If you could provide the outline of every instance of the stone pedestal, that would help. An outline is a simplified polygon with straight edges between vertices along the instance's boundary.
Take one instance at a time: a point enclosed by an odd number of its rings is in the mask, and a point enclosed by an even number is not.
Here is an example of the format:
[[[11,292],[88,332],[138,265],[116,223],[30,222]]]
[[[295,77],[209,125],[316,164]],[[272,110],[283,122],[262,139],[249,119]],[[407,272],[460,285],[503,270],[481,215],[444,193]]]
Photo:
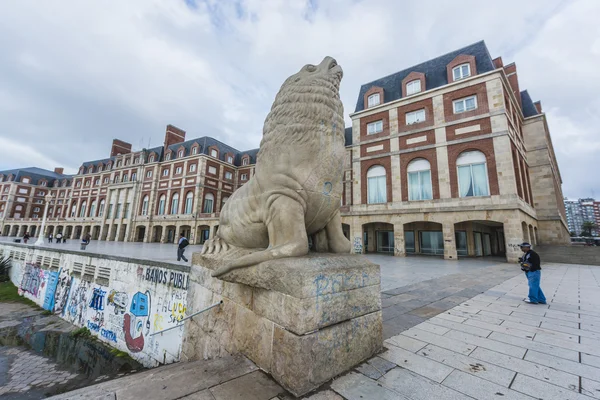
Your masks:
[[[284,387],[296,396],[303,395],[376,353],[382,347],[382,325],[379,266],[358,255],[312,254],[305,257],[275,260],[230,272],[219,279],[211,277],[212,271],[219,267],[223,261],[210,258],[194,253],[187,302],[189,312],[194,312],[222,300],[224,305],[193,318],[186,326],[182,352],[183,358],[189,360],[218,357],[227,354],[242,353],[271,375]]]

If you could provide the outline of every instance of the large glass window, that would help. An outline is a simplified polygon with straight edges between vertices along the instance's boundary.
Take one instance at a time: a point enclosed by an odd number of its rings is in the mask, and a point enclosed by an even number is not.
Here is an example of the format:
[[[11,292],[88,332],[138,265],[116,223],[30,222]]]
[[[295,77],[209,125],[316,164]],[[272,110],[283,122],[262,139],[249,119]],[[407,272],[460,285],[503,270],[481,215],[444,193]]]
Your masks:
[[[174,193],[172,197],[170,212],[172,214],[176,214],[178,213],[179,195],[178,193]]]
[[[146,196],[144,196],[142,203],[142,208],[141,215],[148,215],[149,197],[147,194]]]
[[[377,252],[384,253],[394,253],[394,231],[377,231]]]
[[[471,75],[470,68],[470,64],[466,63],[453,68],[453,75],[454,81],[456,81],[467,77]]]
[[[412,81],[407,83],[406,86],[406,91],[407,95],[411,95],[416,93],[421,92],[421,81],[419,80],[414,80]]]
[[[367,175],[367,184],[368,198],[367,200],[368,204],[387,203],[386,171],[385,168],[381,166],[373,166],[368,170]]]
[[[425,111],[424,109],[420,109],[412,112],[406,113],[406,124],[409,125],[425,121]]]
[[[212,213],[213,211],[214,197],[211,193],[207,193],[205,196],[204,203],[203,213]]]
[[[165,214],[166,196],[164,194],[160,196],[159,200],[158,211],[158,215],[163,215]]]
[[[93,200],[90,205],[90,217],[95,217],[96,203],[96,202],[97,201]]]
[[[379,93],[377,93],[370,95],[368,98],[368,107],[372,107],[380,104],[381,102]]]
[[[443,255],[444,252],[443,235],[441,231],[420,231],[420,252],[423,254],[439,255]]]
[[[99,204],[98,217],[102,217],[104,213],[105,204],[105,200],[101,200]]]
[[[456,243],[457,255],[460,256],[467,256],[468,254],[467,241],[467,235],[466,231],[456,231],[455,234]]]
[[[479,151],[469,151],[461,153],[457,160],[459,192],[460,197],[489,196],[489,188],[485,155]]]
[[[83,201],[81,205],[80,212],[80,213],[79,217],[81,218],[85,217],[86,208],[87,202],[85,201]]]
[[[373,122],[367,124],[367,134],[372,135],[370,134],[375,134],[379,133],[383,131],[383,122],[384,121],[381,120]]]
[[[186,194],[185,207],[185,214],[190,214],[192,213],[193,203],[193,194],[191,191]]]
[[[404,232],[405,238],[405,245],[406,253],[415,253],[415,236],[414,231],[406,231]]]
[[[409,201],[428,200],[432,199],[431,167],[429,161],[425,159],[415,159],[409,163],[407,168],[408,174],[408,183]]]

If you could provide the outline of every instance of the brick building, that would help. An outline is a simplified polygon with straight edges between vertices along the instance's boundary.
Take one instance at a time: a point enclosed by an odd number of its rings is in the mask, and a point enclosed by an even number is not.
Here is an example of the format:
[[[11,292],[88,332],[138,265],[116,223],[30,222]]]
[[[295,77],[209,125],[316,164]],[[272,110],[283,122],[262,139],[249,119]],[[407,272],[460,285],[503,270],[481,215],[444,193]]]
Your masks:
[[[361,86],[352,120],[352,127],[346,129],[347,154],[342,209],[343,228],[357,252],[381,252],[402,256],[408,253],[442,255],[449,260],[464,256],[505,256],[510,260],[516,259],[519,250],[514,246],[524,240],[535,243],[556,244],[570,243],[559,173],[546,120],[540,102],[533,102],[527,92],[520,90],[515,64],[504,65],[501,58],[492,59],[484,42],[479,42]],[[252,176],[258,150],[239,151],[209,137],[185,141],[185,132],[169,124],[163,146],[135,152],[128,143],[114,140],[110,158],[83,163],[77,175],[48,176],[47,186],[56,199],[49,209],[48,232],[62,232],[73,239],[89,232],[94,239],[124,241],[173,242],[182,231],[195,243],[202,243],[217,231],[220,207],[231,194]],[[42,212],[16,215],[13,201],[4,208],[11,211],[0,215],[0,233],[13,236],[39,225]],[[14,194],[18,183],[14,180],[20,171],[0,171],[0,189]]]

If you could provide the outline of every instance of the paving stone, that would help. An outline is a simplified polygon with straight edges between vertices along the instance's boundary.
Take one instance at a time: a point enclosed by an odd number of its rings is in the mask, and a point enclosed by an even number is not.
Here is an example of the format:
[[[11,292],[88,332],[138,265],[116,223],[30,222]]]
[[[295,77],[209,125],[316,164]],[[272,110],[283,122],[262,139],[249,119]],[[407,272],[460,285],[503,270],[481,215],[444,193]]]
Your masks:
[[[420,330],[430,332],[439,335],[443,335],[449,331],[450,329],[437,325],[431,324],[427,322],[424,322],[414,327]]]
[[[532,400],[532,397],[522,394],[507,388],[488,381],[461,371],[455,370],[443,383],[443,385],[451,388],[479,400],[496,400],[500,399],[507,400]]]
[[[383,321],[387,321],[394,318],[407,313],[410,309],[405,307],[401,305],[394,305],[383,309],[382,311],[382,315]]]
[[[461,341],[438,335],[426,331],[422,331],[416,327],[402,333],[402,334],[426,343],[431,343],[440,347],[459,353],[467,355],[471,353],[475,348],[475,346]]]
[[[330,390],[326,390],[326,391],[319,392],[312,395],[308,397],[302,398],[305,400],[344,400],[341,396]]]
[[[369,378],[376,380],[383,376],[383,373],[378,370],[368,363],[364,362],[357,367],[356,368],[357,371]]]
[[[384,341],[384,345],[387,344],[402,348],[409,351],[414,352],[419,350],[427,345],[427,343],[413,338],[405,335],[400,334],[392,337]]]
[[[448,311],[452,314],[456,316],[462,317],[466,319],[470,319],[479,321],[495,325],[501,325],[504,319],[497,318],[482,314],[475,314],[467,313],[463,311],[459,310],[453,310]]]
[[[458,323],[435,317],[436,318],[432,318],[427,322],[434,324],[442,326],[450,329],[457,330],[483,337],[487,337],[491,332],[490,330],[482,329],[474,326]]]
[[[586,378],[582,378],[581,381],[581,393],[586,395],[600,399],[600,383],[596,380],[591,380]]]
[[[335,380],[331,383],[331,388],[348,400],[364,400],[368,399],[389,400],[409,400],[408,398],[394,391],[380,385],[378,382],[368,378],[361,374],[352,372]]]
[[[231,400],[235,399],[254,400],[267,400],[286,391],[266,374],[261,371],[255,371],[209,389],[216,400]]]
[[[433,345],[429,345],[417,352],[417,354],[434,360],[454,368],[498,384],[508,388],[516,373],[507,369],[499,367],[490,363],[485,362],[448,350]]]
[[[402,349],[394,347],[389,349],[379,356],[402,367],[437,382],[441,382],[452,372],[453,368]]]
[[[593,366],[599,368],[600,368],[600,357],[595,356],[584,353],[581,353],[581,363]]]
[[[480,328],[489,330],[491,332],[499,332],[504,333],[518,337],[524,339],[533,339],[535,334],[530,332],[512,327],[505,326],[505,324],[499,325],[490,324],[485,322],[469,319],[463,323],[466,325],[473,326]]]
[[[404,314],[400,316],[387,321],[386,322],[383,327],[383,335],[384,339],[395,336],[408,329],[425,321],[425,318],[409,314]]]
[[[488,338],[496,341],[521,347],[522,348],[533,350],[543,353],[549,354],[569,360],[575,361],[579,361],[579,352],[535,341],[525,340],[509,335],[497,332],[493,332]]]
[[[456,391],[408,370],[400,368],[396,368],[391,370],[379,380],[381,384],[407,396],[413,400],[471,400],[471,397],[466,396]]]
[[[495,332],[491,333],[490,338],[484,338],[459,331],[452,330],[443,336],[465,342],[475,346],[481,347],[518,358],[522,358],[526,352],[526,349],[509,343],[503,343],[499,341],[491,339]]]
[[[505,321],[501,326],[533,333],[541,333],[555,336],[564,340],[569,340],[575,342],[579,341],[578,335],[566,333],[554,330],[541,327],[534,327],[526,325],[520,324],[515,323],[510,321]]]
[[[447,310],[449,308],[439,308],[430,306],[426,306],[424,307],[418,308],[413,310],[409,312],[410,314],[420,316],[418,317],[430,318],[439,314]]]
[[[600,381],[600,368],[598,368],[577,362],[563,359],[555,356],[537,352],[535,351],[528,351],[524,359],[531,362],[542,365],[554,368],[558,370],[566,372],[593,380]]]
[[[482,348],[477,348],[471,355],[471,357],[481,360],[489,362],[496,365],[534,378],[553,383],[554,384],[569,389],[577,388],[579,384],[579,378],[575,375],[553,369],[552,367],[548,367],[513,357],[502,354]]]
[[[600,347],[596,346],[590,346],[560,339],[557,338],[551,335],[540,334],[536,334],[534,340],[539,342],[556,346],[580,352],[589,354],[597,356],[600,356]]]
[[[511,388],[522,393],[530,395],[538,399],[551,400],[590,400],[590,398],[578,393],[575,391],[562,388],[547,382],[532,378],[518,373],[511,387]]]
[[[438,314],[437,318],[440,318],[459,323],[465,322],[464,321],[467,319],[463,317],[459,317],[451,313],[451,310],[446,312]]]
[[[214,396],[212,394],[209,389],[205,389],[205,390],[191,394],[180,399],[183,400],[215,400]]]

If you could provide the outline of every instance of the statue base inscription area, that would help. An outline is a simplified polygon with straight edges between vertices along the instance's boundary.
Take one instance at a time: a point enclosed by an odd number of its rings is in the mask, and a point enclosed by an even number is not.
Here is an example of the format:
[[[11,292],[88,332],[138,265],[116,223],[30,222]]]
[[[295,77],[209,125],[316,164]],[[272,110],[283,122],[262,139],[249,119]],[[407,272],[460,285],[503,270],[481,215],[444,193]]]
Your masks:
[[[242,353],[267,372],[285,388],[296,396],[305,394],[377,353],[382,348],[382,322],[380,288],[380,268],[363,257],[353,255],[313,253],[303,257],[272,260],[250,267],[232,271],[218,279],[211,276],[212,272],[227,262],[227,258],[204,256],[197,253],[193,255],[193,263],[188,290],[188,304],[197,311],[223,300],[223,305],[193,318],[187,326],[183,345],[182,358],[190,360],[215,358],[229,354]]]

